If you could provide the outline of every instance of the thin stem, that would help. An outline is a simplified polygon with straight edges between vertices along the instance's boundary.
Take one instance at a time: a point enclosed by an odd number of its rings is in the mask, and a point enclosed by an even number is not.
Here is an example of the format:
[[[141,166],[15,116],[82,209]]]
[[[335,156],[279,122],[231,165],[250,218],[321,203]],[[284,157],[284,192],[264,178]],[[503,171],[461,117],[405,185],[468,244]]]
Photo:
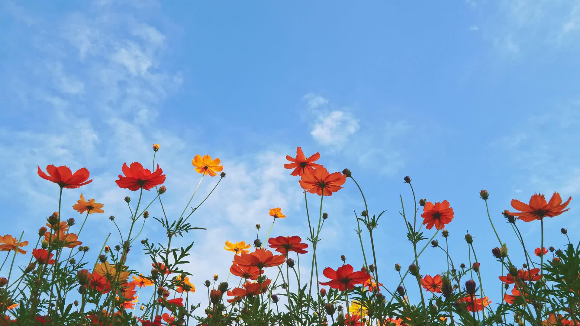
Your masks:
[[[180,216],[180,218],[183,217],[183,216],[185,212],[189,206],[194,196],[199,188],[200,185],[205,175],[205,172],[200,179],[200,180],[197,186],[188,203],[185,207],[183,211]]]
[[[268,233],[264,242],[264,246],[266,244],[273,227],[276,219],[276,217],[274,217],[274,218]]]

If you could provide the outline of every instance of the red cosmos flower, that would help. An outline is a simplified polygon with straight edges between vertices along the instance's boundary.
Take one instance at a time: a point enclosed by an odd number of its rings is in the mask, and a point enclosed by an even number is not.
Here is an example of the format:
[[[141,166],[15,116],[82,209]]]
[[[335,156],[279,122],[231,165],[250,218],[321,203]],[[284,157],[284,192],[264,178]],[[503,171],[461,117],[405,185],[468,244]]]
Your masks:
[[[542,249],[538,248],[536,248],[534,252],[536,256],[538,256],[539,257],[544,255],[548,253],[548,251],[544,246]]]
[[[175,322],[175,316],[171,316],[167,313],[164,313],[162,316],[163,321],[168,322],[166,323],[170,324],[174,322]]]
[[[354,315],[346,314],[345,317],[345,325],[350,326],[362,326],[361,320],[359,315]]]
[[[49,259],[55,255],[51,253],[49,258],[48,251],[44,249],[33,249],[32,254],[36,259],[38,263],[43,264],[54,264],[55,260],[53,259]]]
[[[332,288],[337,289],[341,291],[348,289],[353,289],[355,284],[362,284],[370,278],[369,274],[363,271],[353,272],[353,267],[349,263],[338,268],[336,271],[328,267],[323,270],[323,274],[328,278],[332,280],[328,282],[318,282],[322,285],[327,285]]]
[[[158,315],[157,314],[154,320],[154,321],[143,320],[139,318],[139,320],[142,324],[142,326],[161,326],[162,324],[161,325],[162,316]]]
[[[166,176],[162,174],[163,172],[161,168],[160,169],[158,164],[156,171],[152,173],[150,170],[146,169],[138,162],[132,162],[129,168],[125,162],[122,168],[122,170],[125,176],[119,175],[119,180],[116,180],[117,185],[121,188],[125,188],[132,191],[136,191],[142,188],[148,190],[165,182]]]
[[[571,196],[563,205],[562,200],[558,192],[554,192],[549,202],[547,202],[543,194],[535,194],[530,198],[529,205],[515,199],[514,198],[511,202],[512,207],[521,212],[509,212],[510,215],[516,216],[521,220],[528,222],[535,220],[540,220],[547,216],[552,217],[557,216],[570,209],[565,209],[571,200]]]
[[[442,279],[440,275],[439,274],[434,277],[429,276],[431,275],[426,275],[421,281],[421,285],[428,291],[436,293],[442,293],[441,289],[442,287]]]
[[[46,180],[51,181],[58,184],[61,188],[65,188],[72,189],[81,187],[92,182],[92,179],[88,180],[90,173],[86,168],[82,168],[78,170],[73,174],[70,169],[66,166],[59,166],[58,168],[53,165],[48,165],[46,169],[49,175],[48,175],[41,170],[38,165],[38,175]]]
[[[183,298],[177,298],[173,299],[167,300],[167,303],[173,305],[183,306]]]
[[[315,193],[321,196],[331,196],[333,192],[336,192],[344,187],[341,186],[346,182],[346,176],[340,172],[336,172],[331,174],[323,167],[321,167],[309,174],[303,174],[301,179],[299,182],[302,188],[311,193]]]
[[[471,312],[475,312],[483,310],[485,310],[483,309],[491,303],[487,296],[482,299],[468,296],[461,299],[463,301],[467,303],[467,310]]]
[[[279,252],[287,256],[289,251],[293,251],[299,254],[304,254],[308,252],[304,249],[308,247],[309,244],[301,243],[301,238],[298,236],[280,236],[275,238],[270,238],[268,241],[271,248],[275,248],[277,252]]]
[[[106,293],[110,292],[110,284],[108,280],[103,276],[97,273],[93,273],[92,276],[89,272],[90,278],[89,276],[90,282],[90,287],[101,293]]]
[[[239,256],[234,256],[234,261],[232,262],[241,266],[254,266],[260,269],[267,267],[272,267],[280,265],[284,263],[285,259],[284,255],[273,255],[272,252],[265,249],[256,249],[255,252],[249,254],[243,253]]]
[[[284,164],[285,169],[294,169],[291,175],[296,176],[314,172],[315,168],[320,168],[323,166],[312,162],[319,160],[320,156],[318,152],[308,158],[306,158],[301,148],[302,147],[297,147],[297,154],[295,159],[287,155],[286,159],[294,163]]]
[[[227,292],[227,296],[234,296],[234,298],[226,300],[230,303],[237,301],[241,299],[246,296],[258,295],[258,294],[266,292],[267,289],[271,282],[270,278],[266,280],[260,284],[259,282],[251,282],[247,281],[247,282],[243,284],[243,288],[235,288],[232,290]]]
[[[230,269],[230,271],[233,275],[245,278],[245,279],[249,279],[256,280],[260,274],[260,272],[262,273],[265,271],[259,271],[261,270],[257,267],[253,266],[242,266],[235,264],[233,264]]]
[[[524,281],[537,281],[541,279],[541,275],[537,275],[540,271],[540,269],[539,268],[535,268],[530,270],[526,270],[522,269],[518,270],[518,278],[519,278]],[[516,282],[515,281],[511,274],[509,274],[505,276],[499,276],[499,279],[504,283],[509,284],[513,284]]]
[[[438,202],[434,204],[430,202],[427,202],[424,207],[424,211],[422,215],[421,215],[424,219],[423,224],[427,224],[426,229],[431,229],[434,225],[438,231],[444,228],[446,224],[450,223],[454,216],[453,210],[447,200],[445,200],[441,203]]]

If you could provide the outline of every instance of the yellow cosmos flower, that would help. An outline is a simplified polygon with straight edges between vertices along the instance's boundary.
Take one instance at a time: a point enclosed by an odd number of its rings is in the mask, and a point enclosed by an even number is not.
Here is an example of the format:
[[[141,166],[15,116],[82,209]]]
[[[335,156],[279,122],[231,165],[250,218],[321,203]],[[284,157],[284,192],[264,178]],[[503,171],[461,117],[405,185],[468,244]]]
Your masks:
[[[249,244],[247,244],[243,241],[235,243],[232,243],[226,240],[224,249],[228,251],[235,252],[236,255],[240,255],[243,253],[248,253],[249,251],[248,249],[252,246]]]
[[[189,281],[189,277],[185,277],[183,281],[181,279],[181,275],[178,275],[174,281],[176,285],[177,283],[176,290],[178,293],[187,292],[192,292],[192,293],[196,291],[195,286]]]
[[[82,214],[86,211],[90,214],[95,213],[105,213],[102,209],[104,205],[100,203],[95,203],[95,199],[91,199],[87,202],[84,197],[82,193],[81,192],[80,198],[81,199],[77,201],[77,204],[73,205],[73,209]]]
[[[275,218],[285,218],[285,215],[281,212],[281,208],[274,208],[269,210],[269,215]]]
[[[349,313],[352,315],[358,315],[362,318],[361,319],[365,317],[367,314],[367,308],[361,305],[361,304],[359,301],[353,300],[349,308]]]
[[[116,276],[117,272],[115,266],[111,265],[106,261],[107,262],[97,264],[95,268],[94,269],[94,273],[96,273],[106,278],[107,279],[112,279]],[[123,281],[127,280],[130,274],[130,272],[126,271],[121,271],[119,274],[119,280]]]
[[[211,159],[211,156],[207,155],[203,156],[203,159],[200,155],[196,155],[192,161],[193,166],[194,166],[196,171],[201,174],[207,174],[212,177],[217,175],[216,172],[221,172],[223,169],[223,165],[219,165],[220,163],[220,158]]]

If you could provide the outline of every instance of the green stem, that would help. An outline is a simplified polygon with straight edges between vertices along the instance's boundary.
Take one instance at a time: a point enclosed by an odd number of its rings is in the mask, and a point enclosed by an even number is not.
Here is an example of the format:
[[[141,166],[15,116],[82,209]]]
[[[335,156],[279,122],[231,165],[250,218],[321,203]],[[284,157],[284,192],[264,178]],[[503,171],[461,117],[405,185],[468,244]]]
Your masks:
[[[185,207],[183,211],[180,216],[180,218],[183,217],[183,216],[185,212],[189,206],[194,196],[199,188],[200,185],[205,175],[206,174],[203,174],[197,186],[190,199],[188,203]]]
[[[268,233],[264,242],[264,246],[265,246],[269,237],[269,235],[271,232],[275,222],[276,218],[275,216],[274,218]]]

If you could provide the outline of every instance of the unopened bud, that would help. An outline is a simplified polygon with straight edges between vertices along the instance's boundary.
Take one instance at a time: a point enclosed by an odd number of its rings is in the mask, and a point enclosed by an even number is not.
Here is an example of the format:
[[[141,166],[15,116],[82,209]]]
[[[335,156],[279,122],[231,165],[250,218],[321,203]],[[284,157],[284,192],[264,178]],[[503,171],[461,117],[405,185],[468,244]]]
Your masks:
[[[59,218],[59,214],[55,212],[50,216],[48,218],[48,223],[52,226],[56,225],[60,222]]]
[[[226,177],[226,173],[225,172],[221,172],[220,175],[221,179],[222,178]]]
[[[156,152],[159,150],[160,146],[159,144],[153,144],[153,150]]]
[[[343,262],[346,262],[346,258],[345,255],[341,255],[340,257]]]
[[[460,268],[464,269],[466,267],[464,263],[461,263],[460,266]]]
[[[218,276],[219,275],[215,274],[213,276],[214,281],[217,281],[218,280]]]
[[[323,213],[322,217],[325,221],[328,217],[328,213]]]
[[[167,190],[168,189],[164,186],[161,186],[158,190],[158,192],[160,195],[165,193]]]
[[[479,262],[475,262],[472,267],[475,272],[479,272],[480,263]]]
[[[69,261],[72,265],[76,264],[76,259],[75,258],[71,258]]]
[[[205,286],[208,287],[212,284],[211,283],[209,280],[206,280],[204,283]]]
[[[368,216],[368,214],[367,210],[363,210],[361,213],[361,216],[366,217]]]
[[[446,276],[445,275],[442,279],[442,285],[441,290],[444,296],[447,298],[450,296],[451,296],[453,290],[452,285],[448,277]]]
[[[67,221],[67,225],[69,226],[73,226],[75,223],[75,219],[73,218],[69,218]]]
[[[507,257],[508,253],[508,249],[506,245],[507,244],[503,244],[500,249],[500,256],[504,258]]]
[[[401,267],[397,262],[394,266],[396,271],[399,272],[401,269]]]
[[[427,201],[426,199],[420,199],[419,202],[420,206],[424,207]]]
[[[106,262],[107,258],[105,255],[101,255],[100,254],[99,259],[102,263]]]
[[[110,252],[111,248],[110,250],[110,246],[105,246],[104,250],[105,250],[106,253]]]
[[[561,228],[561,233],[565,235],[567,234],[567,229],[565,228]]]
[[[487,190],[481,190],[480,192],[480,196],[483,200],[487,200],[489,198],[489,194]]]
[[[218,290],[211,290],[210,295],[210,301],[215,304],[216,304],[221,301],[221,296],[222,292]]]
[[[257,238],[254,242],[254,246],[257,248],[260,248],[262,244],[262,242],[258,239]]]
[[[4,277],[0,277],[0,287],[3,287],[7,285],[8,284],[8,280]]]
[[[26,268],[24,271],[25,275],[26,274],[30,272],[35,269],[36,265],[35,263],[30,263]]]
[[[324,307],[326,312],[328,315],[332,315],[336,312],[336,308],[333,304],[329,303],[326,303]]]
[[[116,251],[120,251],[121,248],[120,245],[116,245],[115,248]]]
[[[261,225],[260,224],[256,224],[256,226],[255,226],[258,231],[261,227]]]
[[[320,293],[323,298],[327,293],[326,289],[322,288],[321,290],[320,288]]]
[[[218,287],[219,290],[223,292],[222,293],[227,291],[228,289],[228,283],[226,282],[221,282]]]
[[[112,214],[109,218],[110,221],[114,221],[115,218]]]
[[[144,211],[143,213],[143,217],[146,218],[150,217],[149,216],[149,212],[148,211]]]
[[[560,258],[556,257],[554,258],[553,258],[552,262],[556,264],[561,262]]]
[[[280,300],[279,299],[277,295],[275,294],[273,294],[272,297],[271,296],[273,302],[276,303]]]
[[[128,204],[131,200],[132,199],[128,196],[127,195],[124,199]]]
[[[550,246],[549,249],[550,252],[554,252],[555,250],[556,249],[552,246]]]
[[[432,246],[434,247],[438,247],[439,245],[437,240],[433,240],[431,243]]]
[[[469,233],[465,235],[465,239],[468,244],[472,244],[473,243],[473,239],[471,235]]]
[[[501,257],[501,251],[499,247],[496,247],[492,249],[492,253],[494,257],[499,258]]]
[[[404,182],[407,183],[411,184],[409,183],[411,183],[411,178],[409,176],[405,176],[404,178]]]
[[[509,271],[510,275],[514,276],[514,277],[518,275],[518,271],[516,267],[512,265],[512,266],[509,267]]]
[[[47,228],[45,227],[41,227],[38,232],[39,236],[42,236],[40,237],[45,236],[43,235],[47,232]]]
[[[418,265],[412,264],[409,267],[409,271],[411,275],[416,276],[418,275],[418,270],[419,270],[417,266]]]
[[[293,268],[295,263],[293,259],[292,258],[288,258],[287,260],[287,264],[289,268]]]
[[[405,291],[403,286],[398,286],[396,290],[398,294],[402,297],[405,295]]]
[[[374,272],[375,269],[373,264],[372,264],[368,266],[370,267],[369,268],[370,272]]]
[[[476,290],[476,285],[475,281],[471,280],[469,280],[465,282],[465,284],[466,292],[471,295],[474,295]]]

